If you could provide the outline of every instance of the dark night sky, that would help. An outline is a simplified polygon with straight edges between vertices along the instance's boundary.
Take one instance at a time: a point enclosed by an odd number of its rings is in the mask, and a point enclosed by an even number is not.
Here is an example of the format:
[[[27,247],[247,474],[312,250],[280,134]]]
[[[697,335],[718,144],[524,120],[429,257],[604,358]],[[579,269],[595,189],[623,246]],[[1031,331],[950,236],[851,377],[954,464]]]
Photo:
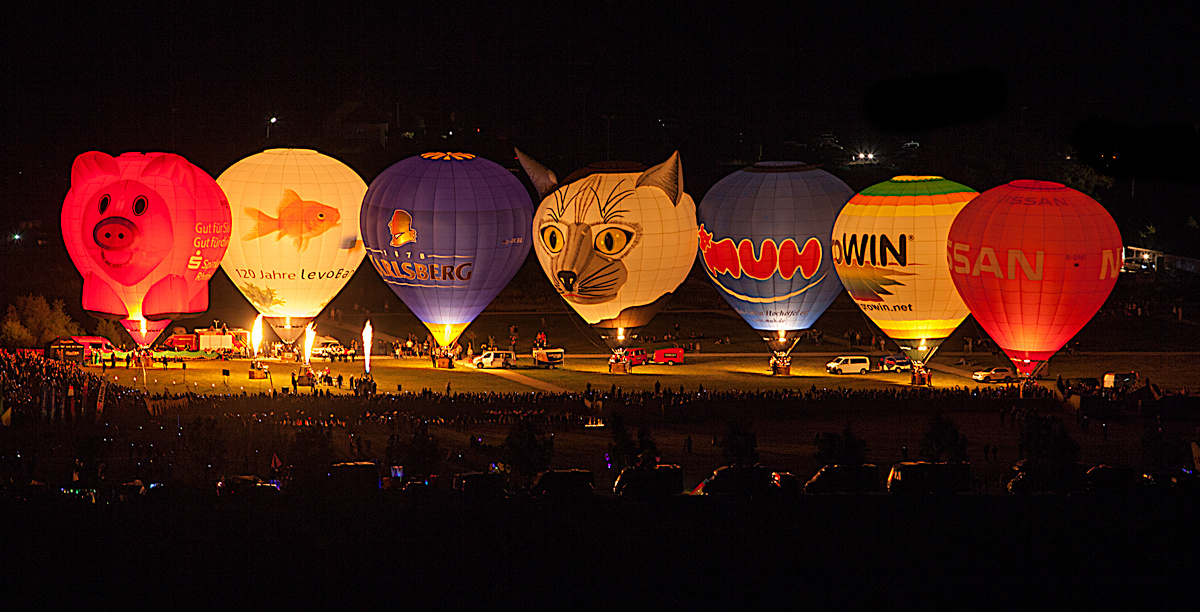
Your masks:
[[[761,147],[769,158],[784,141],[815,142],[820,133],[835,132],[843,144],[890,150],[909,137],[921,140],[924,149],[961,137],[988,149],[988,135],[1030,129],[1057,143],[1073,143],[1094,157],[1111,147],[1130,154],[1108,173],[1177,185],[1194,173],[1200,66],[1194,49],[1195,15],[1180,3],[1087,3],[1074,10],[1055,3],[918,3],[919,10],[857,2],[732,3],[702,10],[697,3],[572,3],[515,9],[506,3],[398,2],[332,10],[326,2],[210,3],[97,1],[76,9],[31,3],[4,17],[1,138],[7,217],[39,210],[56,216],[74,156],[83,151],[175,150],[216,176],[234,161],[269,146],[312,146],[340,156],[369,180],[386,166],[421,149],[458,148],[504,158],[516,143],[564,174],[606,154],[648,162],[679,148],[699,190],[721,177],[717,162]],[[339,153],[321,128],[340,105],[362,100],[358,116],[392,122],[387,149]],[[401,135],[424,124],[426,140],[405,142]],[[439,135],[455,128],[478,134],[441,142]],[[267,118],[278,116],[270,142],[265,137]],[[1194,194],[1192,184],[1168,190],[1170,194]]]

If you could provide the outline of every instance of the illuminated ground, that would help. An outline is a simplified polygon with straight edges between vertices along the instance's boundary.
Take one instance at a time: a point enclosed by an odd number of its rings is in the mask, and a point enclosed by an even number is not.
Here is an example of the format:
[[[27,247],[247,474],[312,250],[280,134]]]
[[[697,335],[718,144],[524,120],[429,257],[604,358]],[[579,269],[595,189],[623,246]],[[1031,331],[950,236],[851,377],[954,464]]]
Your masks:
[[[794,389],[811,387],[884,388],[909,384],[908,374],[875,372],[864,375],[831,376],[824,374],[824,364],[837,353],[821,355],[803,355],[793,358],[792,377],[776,377],[766,374],[766,356],[703,355],[698,357],[689,356],[682,366],[650,365],[636,368],[634,375],[609,375],[605,358],[568,356],[565,367],[553,370],[525,368],[531,362],[527,356],[520,359],[515,373],[572,391],[583,391],[590,382],[597,389],[616,385],[627,390],[653,390],[655,383],[694,390],[701,384],[708,390]],[[290,387],[290,373],[299,366],[270,360],[271,380],[248,380],[249,362],[245,360],[226,361],[190,361],[185,369],[174,363],[167,369],[148,369],[144,378],[139,370],[127,370],[122,366],[106,372],[106,378],[124,384],[135,384],[154,393],[182,391],[185,387],[199,393],[256,392],[269,391],[273,382],[276,388]],[[456,392],[529,392],[535,388],[478,370],[462,362],[453,370],[434,370],[427,359],[374,357],[371,370],[380,392],[395,392],[399,384],[405,391],[418,391],[425,388],[444,392],[448,382]],[[1185,366],[1200,354],[1118,354],[1056,356],[1051,365],[1051,374],[1071,377],[1100,377],[1106,371],[1136,371],[1165,389],[1200,388],[1200,368]],[[935,362],[944,368],[964,371],[1004,364],[998,358],[978,354],[967,356],[978,365],[953,365],[959,360],[956,354],[945,353]],[[363,375],[363,361],[312,364],[315,370],[344,376],[343,393],[349,392],[349,377]],[[934,387],[978,384],[966,377],[945,371],[935,371]],[[1042,384],[1053,384],[1053,378],[1048,376]],[[226,368],[231,372],[228,379],[221,374]],[[88,368],[98,374],[101,367]]]

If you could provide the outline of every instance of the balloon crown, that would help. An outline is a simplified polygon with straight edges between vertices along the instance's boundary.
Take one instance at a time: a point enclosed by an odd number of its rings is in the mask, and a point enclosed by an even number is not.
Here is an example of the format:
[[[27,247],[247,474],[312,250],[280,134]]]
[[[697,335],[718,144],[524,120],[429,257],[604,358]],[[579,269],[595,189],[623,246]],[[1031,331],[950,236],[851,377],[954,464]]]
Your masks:
[[[444,161],[464,161],[474,159],[477,157],[473,154],[460,152],[427,152],[420,155],[424,159]]]
[[[744,169],[746,172],[768,173],[779,172],[797,172],[808,171],[818,169],[818,166],[812,166],[803,162],[787,161],[765,161],[758,162]]]
[[[1066,189],[1065,185],[1055,182],[1038,180],[1024,179],[1019,179],[1010,182],[1009,186],[1022,189],[1053,190]]]
[[[906,175],[899,175],[901,176],[896,176],[889,180],[892,182],[902,182],[906,183],[911,182],[920,182],[944,180],[944,178],[940,176],[924,175],[920,176]]]

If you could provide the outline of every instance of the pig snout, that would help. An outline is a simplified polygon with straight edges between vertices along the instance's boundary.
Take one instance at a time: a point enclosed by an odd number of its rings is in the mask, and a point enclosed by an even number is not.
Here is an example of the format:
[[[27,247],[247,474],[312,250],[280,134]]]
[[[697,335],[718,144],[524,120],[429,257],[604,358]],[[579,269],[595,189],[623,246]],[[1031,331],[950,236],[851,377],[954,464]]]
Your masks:
[[[139,236],[139,231],[136,225],[127,219],[120,217],[110,217],[98,222],[93,232],[93,239],[98,246],[106,250],[128,250],[136,244]]]

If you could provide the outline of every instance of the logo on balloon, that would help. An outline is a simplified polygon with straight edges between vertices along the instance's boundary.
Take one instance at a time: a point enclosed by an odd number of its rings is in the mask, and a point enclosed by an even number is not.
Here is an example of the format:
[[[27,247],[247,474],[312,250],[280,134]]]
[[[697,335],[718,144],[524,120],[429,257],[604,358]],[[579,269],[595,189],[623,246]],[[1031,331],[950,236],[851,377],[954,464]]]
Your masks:
[[[699,246],[706,267],[710,275],[727,274],[738,280],[744,274],[750,278],[761,281],[770,279],[777,271],[784,280],[791,280],[798,270],[804,279],[812,279],[822,264],[822,251],[820,241],[815,237],[810,237],[804,244],[803,248],[798,248],[794,239],[788,238],[777,245],[774,239],[768,238],[763,241],[756,256],[754,243],[748,239],[743,239],[737,244],[729,237],[714,242],[713,235],[701,224],[699,230]]]
[[[391,238],[389,245],[393,247],[397,247],[417,241],[417,231],[415,227],[412,227],[412,218],[411,214],[405,211],[398,209],[394,211],[388,226],[390,232]]]
[[[858,301],[881,302],[884,296],[894,295],[887,287],[904,287],[903,283],[896,278],[915,275],[888,267],[894,265],[905,267],[909,265],[907,244],[911,237],[902,233],[895,242],[885,234],[875,235],[871,234],[849,235],[843,234],[842,240],[833,240],[833,259],[839,275],[852,298]]]

